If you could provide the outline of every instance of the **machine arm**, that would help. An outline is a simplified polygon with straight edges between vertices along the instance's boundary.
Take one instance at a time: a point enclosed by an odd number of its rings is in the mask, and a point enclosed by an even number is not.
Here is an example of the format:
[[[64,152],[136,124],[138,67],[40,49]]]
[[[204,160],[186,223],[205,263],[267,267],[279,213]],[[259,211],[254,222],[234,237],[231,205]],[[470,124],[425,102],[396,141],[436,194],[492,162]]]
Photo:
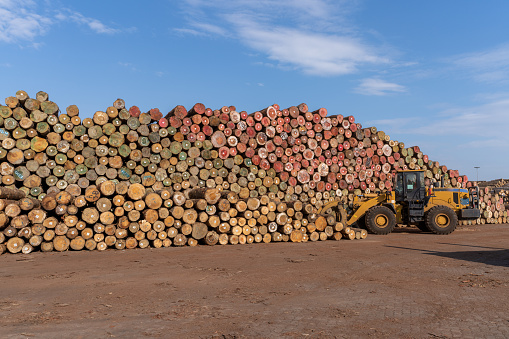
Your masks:
[[[353,224],[363,216],[364,216],[367,211],[371,208],[375,206],[379,205],[386,201],[387,199],[385,194],[380,194],[368,200],[360,203],[358,208],[355,210],[353,214],[347,222],[346,224],[349,226],[353,225]]]

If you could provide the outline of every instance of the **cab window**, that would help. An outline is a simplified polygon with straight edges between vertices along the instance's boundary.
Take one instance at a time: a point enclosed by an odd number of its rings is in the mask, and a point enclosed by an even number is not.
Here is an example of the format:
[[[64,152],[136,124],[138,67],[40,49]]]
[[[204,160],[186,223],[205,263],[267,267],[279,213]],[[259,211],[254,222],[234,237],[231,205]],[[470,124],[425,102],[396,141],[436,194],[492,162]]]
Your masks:
[[[403,175],[398,173],[397,175],[396,173],[396,178],[395,193],[396,197],[402,196],[403,194]]]
[[[406,173],[406,187],[407,191],[413,191],[416,187],[417,189],[417,174],[415,173]]]
[[[470,202],[469,199],[468,195],[464,194],[466,195],[461,195],[460,198],[460,204],[465,205],[469,205]]]

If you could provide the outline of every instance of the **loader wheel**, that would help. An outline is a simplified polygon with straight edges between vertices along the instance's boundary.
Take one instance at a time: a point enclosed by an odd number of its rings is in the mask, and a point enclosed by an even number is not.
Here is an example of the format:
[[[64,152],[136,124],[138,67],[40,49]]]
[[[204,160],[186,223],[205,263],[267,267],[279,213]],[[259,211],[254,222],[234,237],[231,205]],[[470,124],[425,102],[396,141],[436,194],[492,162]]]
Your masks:
[[[396,221],[394,213],[388,208],[384,206],[375,206],[368,210],[365,216],[365,221],[366,229],[372,233],[380,235],[385,235],[391,233],[396,225]]]
[[[364,215],[358,219],[355,224],[356,225],[355,227],[359,228],[366,229],[366,215]]]
[[[436,206],[430,209],[426,215],[426,225],[430,232],[441,235],[449,234],[454,231],[457,225],[458,221],[457,215],[451,208],[444,206]]]
[[[421,221],[417,223],[416,226],[417,227],[423,232],[430,232],[430,231],[426,225],[426,222],[425,221]]]

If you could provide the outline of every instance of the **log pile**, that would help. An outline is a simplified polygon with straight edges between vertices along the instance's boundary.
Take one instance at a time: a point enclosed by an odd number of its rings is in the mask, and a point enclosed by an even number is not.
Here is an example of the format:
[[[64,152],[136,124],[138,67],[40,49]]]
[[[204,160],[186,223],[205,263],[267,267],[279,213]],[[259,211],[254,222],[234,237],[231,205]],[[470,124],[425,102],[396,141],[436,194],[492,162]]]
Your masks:
[[[483,187],[498,188],[509,188],[509,179],[495,179],[497,180],[485,181],[479,181],[478,183],[479,187]]]
[[[499,185],[497,186],[486,186],[480,188],[480,198],[479,198],[481,214],[481,218],[476,220],[462,221],[462,224],[466,225],[477,224],[503,224],[508,223],[509,195],[509,187],[504,187]]]
[[[4,106],[0,106],[0,171],[2,187],[23,192],[23,199],[4,198],[0,221],[0,244],[6,244],[9,251],[93,249],[173,246],[280,241],[309,241],[346,238],[358,240],[366,236],[364,231],[342,227],[343,223],[328,215],[316,215],[317,210],[325,203],[334,200],[350,203],[354,195],[391,189],[394,172],[400,169],[425,169],[427,183],[436,182],[444,174],[446,187],[469,187],[471,183],[456,171],[429,159],[417,146],[407,147],[374,127],[364,128],[351,116],[330,116],[324,107],[311,112],[305,103],[282,109],[276,104],[250,114],[227,105],[213,111],[199,102],[189,109],[179,105],[164,115],[157,107],[143,112],[136,106],[126,107],[124,100],[118,99],[108,108],[82,120],[77,106],[71,104],[64,112],[42,91],[31,99],[25,91],[18,91],[15,96],[6,98]],[[22,199],[32,206],[21,208]]]
[[[45,196],[41,201],[26,197],[19,200],[0,199],[0,224],[5,226],[0,243],[2,251],[29,253],[35,249],[43,251],[87,250],[123,249],[178,246],[195,246],[201,243],[209,245],[288,241],[299,242],[346,238],[351,240],[365,238],[366,231],[347,228],[333,216],[325,214],[321,215],[315,214],[313,206],[299,202],[287,203],[271,199],[267,195],[257,198],[241,199],[236,192],[205,188],[198,188],[175,193],[170,187],[157,192],[152,191],[141,184],[131,184],[126,190],[108,179],[97,186],[89,186],[84,194],[74,198],[65,191]],[[22,191],[2,188],[0,196],[13,192],[25,196]]]

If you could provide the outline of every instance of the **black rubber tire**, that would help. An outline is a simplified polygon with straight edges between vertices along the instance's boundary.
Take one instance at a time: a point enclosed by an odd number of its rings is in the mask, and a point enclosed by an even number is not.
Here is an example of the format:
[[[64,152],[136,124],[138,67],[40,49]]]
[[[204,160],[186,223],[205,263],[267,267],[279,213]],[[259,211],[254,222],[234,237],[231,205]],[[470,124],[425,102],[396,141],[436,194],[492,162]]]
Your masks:
[[[426,227],[433,233],[440,235],[444,235],[452,233],[456,228],[458,223],[458,219],[456,213],[450,208],[446,206],[435,206],[428,211],[426,215]]]
[[[424,221],[420,221],[422,222],[418,222],[415,226],[421,230],[423,232],[430,232],[430,231],[426,225],[426,222]]]
[[[396,225],[396,219],[394,214],[388,207],[382,206],[376,206],[371,208],[366,212],[365,219],[365,223],[366,229],[370,232],[374,234],[381,235],[386,235],[392,232]]]
[[[357,220],[354,224],[349,227],[352,227],[366,229],[365,220],[365,215],[362,216],[362,217]]]

